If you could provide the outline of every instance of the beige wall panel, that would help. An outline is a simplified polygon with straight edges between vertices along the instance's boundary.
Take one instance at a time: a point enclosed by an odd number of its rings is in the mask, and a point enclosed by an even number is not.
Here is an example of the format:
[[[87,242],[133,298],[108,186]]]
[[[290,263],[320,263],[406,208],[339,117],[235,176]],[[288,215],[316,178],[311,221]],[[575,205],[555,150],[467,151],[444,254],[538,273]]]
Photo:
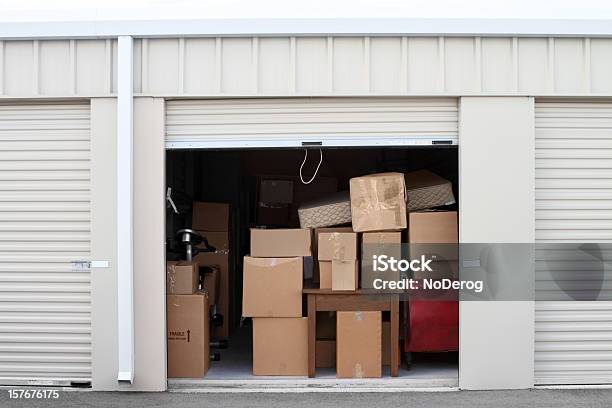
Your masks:
[[[258,66],[257,70],[258,76],[258,92],[273,94],[286,94],[294,90],[289,90],[290,68],[291,51],[289,38],[260,38],[258,41]]]
[[[108,93],[110,89],[108,82],[105,80],[108,73],[109,66],[106,57],[106,41],[94,40],[75,40],[76,64],[75,68],[76,76],[76,94],[82,94],[103,95]]]
[[[148,41],[148,59],[147,80],[144,89],[151,94],[175,94],[179,92],[179,39],[152,39]]]
[[[302,94],[312,93],[317,94],[328,92],[330,88],[329,62],[328,57],[327,38],[296,38],[296,89],[297,93]]]
[[[450,91],[473,91],[477,89],[477,81],[480,79],[476,76],[479,69],[476,62],[475,45],[474,38],[446,38],[444,42],[445,58],[444,56],[445,72],[445,90]]]
[[[205,38],[197,39],[185,39],[184,50],[185,59],[184,70],[184,92],[190,94],[211,94],[218,92],[218,84],[216,78],[216,39],[212,38]]]
[[[518,75],[519,91],[535,93],[547,91],[550,87],[548,64],[548,39],[544,38],[518,38]]]
[[[600,93],[612,93],[612,39],[590,39],[590,53],[591,57],[590,62],[590,78],[591,92]]]
[[[9,95],[32,95],[37,93],[36,89],[34,48],[33,41],[5,41],[4,46],[4,94]]]
[[[555,91],[560,92],[585,92],[585,64],[583,47],[584,39],[564,38],[556,38],[554,41],[555,50],[554,55],[554,75]]]
[[[406,67],[403,63],[405,56],[402,49],[402,37],[396,37],[388,38],[380,37],[375,37],[370,39],[370,88],[372,92],[391,93],[399,93],[405,90],[405,81],[407,73]]]
[[[224,38],[222,41],[222,49],[221,51],[222,57],[221,65],[222,73],[221,77],[222,93],[233,93],[238,94],[253,93],[255,80],[253,67],[252,38]]]
[[[367,71],[364,45],[366,40],[362,37],[352,38],[339,37],[334,39],[333,44],[333,90],[337,92],[350,92],[367,91]]]
[[[410,92],[435,92],[439,91],[440,79],[439,73],[441,61],[441,56],[439,55],[438,38],[408,38],[408,86]]]
[[[97,390],[118,390],[117,375],[118,370],[117,317],[117,256],[116,171],[116,98],[97,98],[91,100],[91,260],[108,260],[110,267],[105,269],[92,269],[91,276],[92,336],[92,389]]]
[[[486,92],[505,92],[514,90],[514,84],[513,45],[513,38],[483,38],[481,41],[481,70],[482,78],[481,82],[482,90]]]
[[[70,41],[63,40],[57,41],[39,41],[39,93],[45,95],[69,95],[74,93],[74,83],[70,83],[75,80],[71,75],[71,68]]]

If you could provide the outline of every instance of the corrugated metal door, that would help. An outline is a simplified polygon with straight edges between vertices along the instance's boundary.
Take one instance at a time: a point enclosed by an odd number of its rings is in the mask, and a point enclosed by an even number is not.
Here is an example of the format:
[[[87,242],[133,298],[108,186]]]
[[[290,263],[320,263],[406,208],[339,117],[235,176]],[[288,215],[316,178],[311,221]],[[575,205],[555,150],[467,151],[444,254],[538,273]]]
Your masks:
[[[290,99],[192,100],[167,101],[166,123],[168,148],[261,147],[295,147],[307,143],[320,143],[324,146],[359,146],[456,144],[458,132],[458,102],[456,98],[296,98]]]
[[[90,118],[89,103],[0,104],[0,384],[38,383],[67,384],[73,381],[91,381],[90,275],[88,262],[90,258]]]
[[[612,383],[612,146],[612,103],[593,101],[536,101],[536,313],[535,376],[536,384],[599,384]]]

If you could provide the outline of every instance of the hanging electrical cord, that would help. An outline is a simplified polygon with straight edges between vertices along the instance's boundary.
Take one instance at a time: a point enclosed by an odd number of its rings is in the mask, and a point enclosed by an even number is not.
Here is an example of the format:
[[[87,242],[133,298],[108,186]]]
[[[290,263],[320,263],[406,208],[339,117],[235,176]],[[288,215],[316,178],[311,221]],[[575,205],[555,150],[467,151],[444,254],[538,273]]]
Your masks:
[[[308,149],[305,149],[305,154],[304,159],[300,167],[300,178],[302,183],[306,185],[307,185],[314,181],[321,165],[323,160],[322,148],[321,150],[319,147],[320,159],[320,160],[316,168],[312,177],[307,181],[304,180],[302,172],[308,157]]]

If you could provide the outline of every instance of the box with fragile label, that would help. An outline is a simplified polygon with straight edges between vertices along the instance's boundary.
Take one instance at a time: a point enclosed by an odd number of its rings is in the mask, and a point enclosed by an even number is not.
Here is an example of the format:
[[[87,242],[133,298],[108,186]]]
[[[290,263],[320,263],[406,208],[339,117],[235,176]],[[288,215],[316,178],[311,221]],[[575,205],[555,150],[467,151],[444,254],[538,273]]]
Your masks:
[[[420,170],[404,174],[405,178],[408,201],[407,204],[407,209],[411,211],[455,204],[455,199],[452,188],[451,182],[427,170]]]
[[[398,230],[406,228],[406,199],[404,177],[403,173],[379,173],[350,179],[350,192],[352,223],[353,230],[357,232],[391,230]]]
[[[210,355],[209,346],[209,332],[208,297],[204,292],[188,295],[167,295],[167,374],[169,378],[201,378],[208,372]]]
[[[298,209],[298,214],[301,228],[313,228],[340,225],[351,223],[351,210],[350,197],[347,192],[339,192],[320,199],[302,203]]]
[[[166,290],[167,294],[171,294],[182,295],[195,293],[198,289],[199,282],[198,267],[198,263],[182,261],[178,262],[174,261],[167,262],[166,277]]]
[[[295,318],[253,318],[253,375],[265,375],[306,376],[308,372],[308,318],[299,317]]]
[[[346,260],[354,260],[358,259],[358,246],[357,233],[351,232],[323,232],[318,235],[318,244],[317,255],[319,261]]]
[[[287,258],[257,258],[245,256],[243,263],[243,317],[302,317],[303,262],[303,258],[299,257]]]
[[[250,231],[251,235],[250,246],[250,255],[253,257],[284,257],[311,256],[311,229],[260,229],[252,228]]]
[[[371,311],[338,311],[337,316],[336,360],[337,378],[376,378],[382,376],[382,359],[381,355],[382,327],[381,312]]]

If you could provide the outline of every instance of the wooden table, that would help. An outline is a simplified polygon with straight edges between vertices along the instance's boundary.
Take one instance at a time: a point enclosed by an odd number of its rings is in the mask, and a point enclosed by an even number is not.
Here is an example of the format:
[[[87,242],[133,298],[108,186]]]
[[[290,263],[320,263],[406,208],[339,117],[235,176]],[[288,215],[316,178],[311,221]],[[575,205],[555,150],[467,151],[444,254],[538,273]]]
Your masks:
[[[363,290],[351,291],[333,291],[329,289],[305,288],[302,292],[307,295],[308,317],[308,377],[315,377],[316,318],[316,311],[390,311],[390,326],[391,376],[397,377],[399,368],[399,295],[395,293],[382,293]]]

